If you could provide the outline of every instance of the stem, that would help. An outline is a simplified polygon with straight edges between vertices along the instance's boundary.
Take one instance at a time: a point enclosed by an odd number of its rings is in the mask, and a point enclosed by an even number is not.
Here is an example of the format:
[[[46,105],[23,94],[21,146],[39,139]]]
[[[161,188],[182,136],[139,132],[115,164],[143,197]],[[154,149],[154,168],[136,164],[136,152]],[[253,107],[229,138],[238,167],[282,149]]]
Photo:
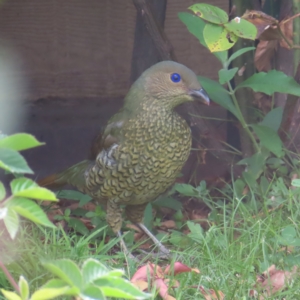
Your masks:
[[[260,148],[254,136],[250,130],[247,123],[246,122],[240,109],[234,90],[233,90],[231,85],[230,82],[227,82],[232,99],[235,106],[238,112],[239,116],[239,120],[242,125],[243,128],[248,135],[252,142],[257,152],[260,152]]]
[[[0,263],[0,267],[4,273],[6,277],[9,281],[17,293],[18,292],[20,295],[20,290],[18,285],[10,273],[2,262],[1,260]]]

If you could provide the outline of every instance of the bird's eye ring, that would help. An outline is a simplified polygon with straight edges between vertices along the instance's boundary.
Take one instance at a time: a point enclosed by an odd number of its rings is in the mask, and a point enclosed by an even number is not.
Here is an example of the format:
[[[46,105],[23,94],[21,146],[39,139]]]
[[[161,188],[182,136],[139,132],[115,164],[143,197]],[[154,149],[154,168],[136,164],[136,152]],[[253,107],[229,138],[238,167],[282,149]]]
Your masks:
[[[181,81],[181,77],[178,73],[175,73],[171,74],[171,80],[175,83],[177,83]]]

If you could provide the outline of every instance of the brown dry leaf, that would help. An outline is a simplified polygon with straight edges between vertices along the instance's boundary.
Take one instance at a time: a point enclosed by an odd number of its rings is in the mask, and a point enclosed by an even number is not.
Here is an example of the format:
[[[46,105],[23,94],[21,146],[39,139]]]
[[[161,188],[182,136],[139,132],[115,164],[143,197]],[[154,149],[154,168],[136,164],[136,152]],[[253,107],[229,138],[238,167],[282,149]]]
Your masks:
[[[94,226],[91,222],[91,219],[82,218],[78,218],[85,226],[88,230],[91,230],[95,228],[95,224]]]
[[[284,37],[287,39],[288,43],[282,38],[280,40],[280,46],[288,49],[292,48],[289,46],[292,45],[293,45],[293,20],[292,18],[288,18],[288,19],[283,20],[279,23],[280,29]],[[293,18],[295,17],[294,15]]]
[[[257,27],[257,34],[256,39],[269,41],[272,40],[278,40],[282,38],[282,37],[279,30],[278,32],[279,21],[271,16],[264,13],[260,11],[251,10],[247,10],[243,16],[241,17],[244,19],[250,22]]]
[[[250,290],[249,295],[250,296],[255,296],[258,294],[257,289],[262,290],[263,290],[266,296],[270,296],[285,288],[289,282],[293,279],[297,272],[297,268],[298,267],[294,266],[292,271],[291,272],[287,271],[279,270],[276,269],[275,265],[272,265],[261,275],[257,277],[257,279],[256,290]],[[266,297],[262,296],[260,298],[261,300],[266,299],[264,298]]]
[[[277,49],[278,45],[278,41],[277,40],[274,40],[270,41],[260,41],[258,45],[257,46],[254,59],[255,65],[257,69],[259,72],[263,71],[268,72],[271,68],[271,61],[274,56],[275,52]]]
[[[238,71],[238,76],[243,76],[244,72],[246,69],[246,65],[243,65]]]
[[[173,220],[165,220],[167,221],[163,221],[160,226],[160,228],[165,230],[166,229],[173,229],[177,227],[175,221]]]
[[[255,11],[246,11],[242,18],[247,20],[256,26],[257,30],[257,34],[256,38],[260,40],[256,50],[255,57],[255,65],[258,71],[269,71],[271,68],[271,60],[274,54],[277,49],[279,43],[281,47],[289,49],[293,48],[293,19],[299,16],[300,14],[297,14],[291,17],[286,18],[280,21],[260,11]]]
[[[204,296],[206,300],[224,300],[225,298],[225,296],[223,292],[219,291],[215,292],[217,291],[210,289],[208,290],[206,289],[202,286],[200,286],[200,290],[203,295]]]
[[[267,95],[263,93],[257,92],[255,93],[254,94],[254,99],[253,104],[262,111],[263,111],[264,114],[266,114],[271,110],[272,106],[272,96]]]
[[[129,223],[130,224],[126,224],[126,227],[135,231],[139,233],[143,233],[143,231],[136,225]]]
[[[134,283],[135,286],[142,291],[146,291],[144,290],[148,289],[148,282],[147,282],[144,280],[136,280]]]

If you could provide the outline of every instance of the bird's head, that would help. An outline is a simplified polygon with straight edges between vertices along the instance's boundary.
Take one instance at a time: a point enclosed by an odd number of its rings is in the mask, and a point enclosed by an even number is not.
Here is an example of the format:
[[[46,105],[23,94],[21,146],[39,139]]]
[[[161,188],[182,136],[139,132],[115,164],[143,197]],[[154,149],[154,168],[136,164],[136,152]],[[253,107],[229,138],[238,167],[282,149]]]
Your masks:
[[[183,103],[198,100],[208,106],[210,101],[207,94],[200,84],[195,73],[184,65],[171,61],[163,61],[154,65],[145,71],[136,81],[133,86],[134,90],[138,91],[138,94],[143,95],[143,100],[140,101],[154,102],[157,105],[172,109],[177,106]]]

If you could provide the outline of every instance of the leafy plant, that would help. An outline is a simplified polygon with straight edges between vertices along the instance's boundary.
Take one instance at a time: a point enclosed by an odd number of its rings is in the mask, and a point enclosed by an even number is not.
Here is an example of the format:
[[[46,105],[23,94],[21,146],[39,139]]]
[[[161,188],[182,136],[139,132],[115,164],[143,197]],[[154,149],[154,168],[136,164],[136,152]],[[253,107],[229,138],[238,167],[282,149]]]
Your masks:
[[[128,281],[122,278],[125,273],[121,270],[109,270],[105,265],[94,259],[88,259],[83,263],[81,271],[75,263],[68,259],[62,259],[54,262],[44,264],[44,266],[55,278],[51,279],[39,289],[30,295],[29,285],[25,278],[21,276],[18,285],[19,293],[7,291],[8,290],[1,289],[1,291],[8,300],[43,300],[52,299],[64,295],[76,297],[80,297],[80,299],[93,299],[98,300],[106,299],[106,297],[118,297],[126,299],[148,299],[151,295],[142,292]]]
[[[253,75],[241,83],[234,87],[232,82],[237,74],[239,68],[231,68],[230,65],[234,60],[247,52],[256,48],[249,47],[238,50],[228,57],[228,51],[223,51],[232,47],[238,38],[256,39],[256,27],[249,22],[238,17],[230,21],[226,12],[214,6],[203,3],[193,4],[190,8],[196,14],[194,15],[187,13],[179,13],[180,20],[186,25],[188,29],[199,41],[202,45],[212,51],[222,64],[222,68],[219,72],[219,83],[204,77],[199,76],[199,80],[206,91],[212,100],[232,113],[239,122],[244,131],[251,141],[253,149],[252,156],[244,158],[237,163],[246,166],[242,175],[243,182],[253,189],[258,189],[256,182],[265,172],[273,173],[274,169],[270,170],[270,159],[274,159],[288,163],[291,159],[286,154],[282,141],[278,133],[281,124],[283,112],[282,108],[278,107],[273,109],[268,113],[257,123],[248,123],[242,111],[237,96],[237,92],[242,89],[251,89],[255,92],[260,92],[268,95],[272,95],[277,92],[284,93],[300,97],[300,86],[294,79],[280,71],[274,70],[267,72],[260,72]],[[188,192],[185,188],[184,195],[191,196],[192,191]],[[283,169],[279,169],[275,171],[283,171]],[[228,88],[223,87],[224,83]]]
[[[11,196],[6,197],[6,191],[4,185],[0,181],[0,220],[3,220],[6,228],[12,239],[16,237],[19,225],[19,216],[24,217],[36,223],[49,227],[56,228],[48,219],[46,215],[39,205],[35,203],[32,199],[40,201],[46,200],[49,201],[57,201],[55,194],[47,189],[40,187],[32,180],[24,177],[20,177],[11,181],[10,185],[11,189]],[[17,174],[27,173],[32,174],[33,172],[28,165],[25,159],[18,151],[24,150],[39,146],[44,144],[39,142],[31,135],[23,133],[19,133],[10,136],[0,135],[0,167],[9,172]]]
[[[123,271],[119,270],[110,270],[98,261],[93,259],[89,259],[84,262],[80,271],[76,264],[70,260],[66,259],[45,263],[44,266],[55,278],[49,281],[39,289],[30,295],[29,282],[21,275],[18,284],[17,284],[3,262],[0,259],[0,267],[8,280],[14,288],[15,292],[4,289],[0,290],[7,300],[34,300],[53,299],[60,296],[77,296],[83,299],[106,299],[106,297],[120,297],[126,299],[146,299],[151,295],[141,292],[128,281],[123,278]],[[7,192],[2,182],[0,182],[0,220],[2,220],[11,238],[14,239],[18,231],[20,224],[19,218],[21,216],[37,224],[52,228],[56,228],[49,220],[46,214],[35,201],[57,201],[55,194],[45,188],[39,187],[35,182],[30,179],[23,177],[24,173],[29,174],[33,173],[22,155],[18,151],[29,149],[38,146],[43,145],[31,135],[23,133],[19,133],[11,136],[0,135],[0,168],[19,176],[10,182],[11,195],[7,197]],[[83,199],[82,195],[77,195],[80,199],[82,205],[91,199],[86,197]],[[74,219],[69,219],[69,214],[67,211],[64,217],[71,223]],[[74,227],[79,225],[75,222]]]

